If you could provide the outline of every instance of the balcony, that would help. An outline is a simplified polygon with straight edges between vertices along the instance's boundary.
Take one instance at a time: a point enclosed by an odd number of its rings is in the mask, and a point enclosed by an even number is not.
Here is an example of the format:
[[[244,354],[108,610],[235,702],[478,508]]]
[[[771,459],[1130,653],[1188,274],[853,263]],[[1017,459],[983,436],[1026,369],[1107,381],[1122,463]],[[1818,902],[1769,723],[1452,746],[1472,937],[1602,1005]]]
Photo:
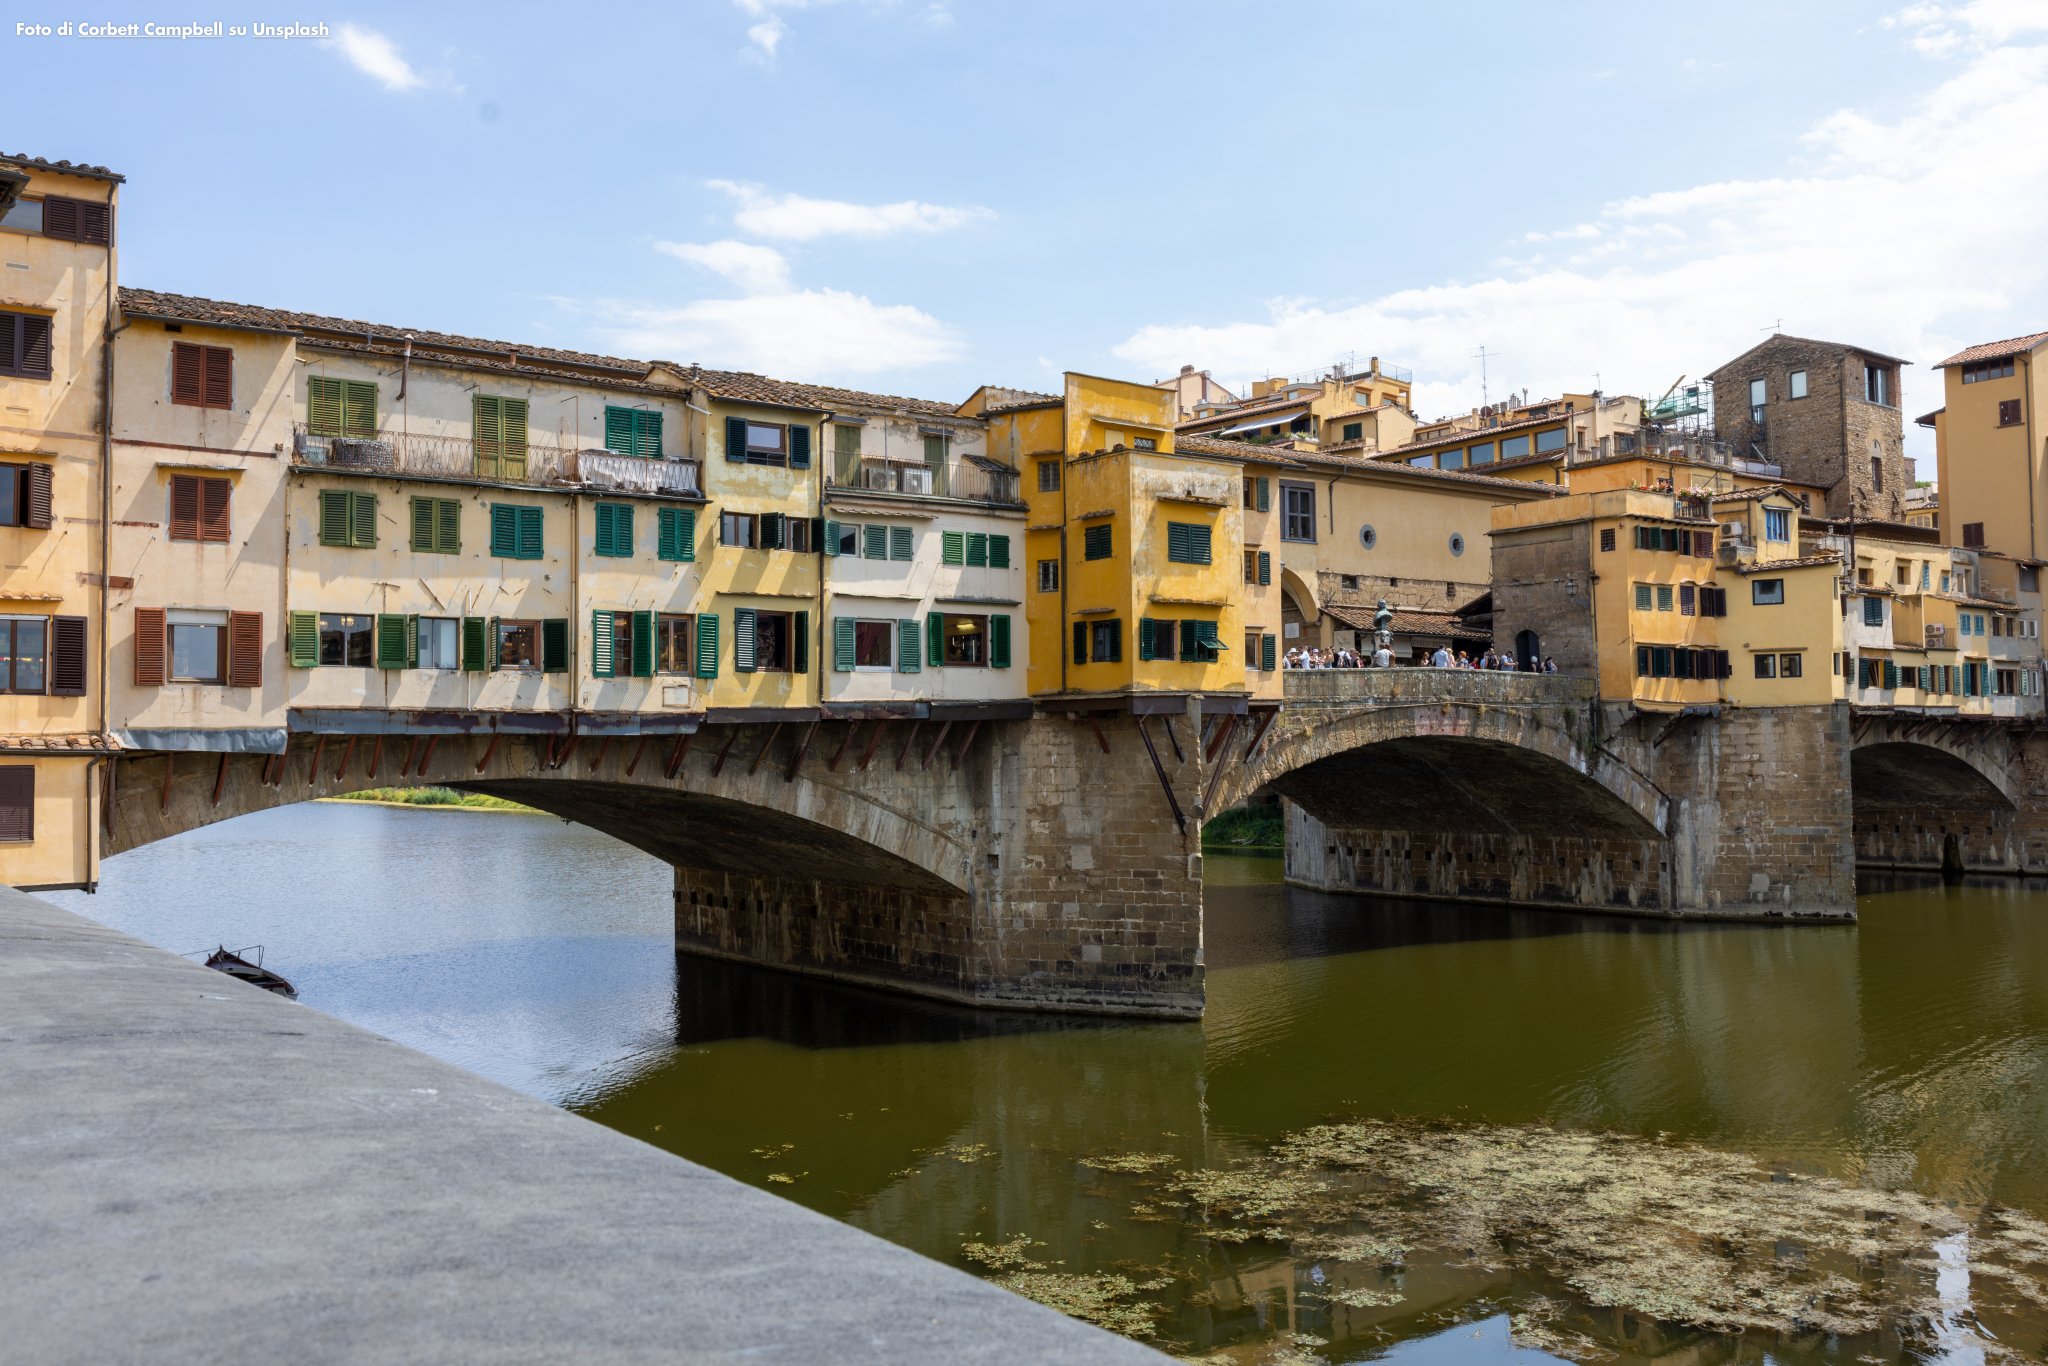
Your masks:
[[[974,457],[942,464],[868,457],[840,461],[826,481],[833,488],[1006,504],[1020,504],[1017,471],[992,460]]]
[[[703,496],[699,462],[635,457],[599,449],[576,450],[529,441],[522,446],[480,442],[466,438],[383,432],[373,439],[310,433],[304,424],[294,424],[293,463],[298,466],[403,476],[481,479],[501,483]]]

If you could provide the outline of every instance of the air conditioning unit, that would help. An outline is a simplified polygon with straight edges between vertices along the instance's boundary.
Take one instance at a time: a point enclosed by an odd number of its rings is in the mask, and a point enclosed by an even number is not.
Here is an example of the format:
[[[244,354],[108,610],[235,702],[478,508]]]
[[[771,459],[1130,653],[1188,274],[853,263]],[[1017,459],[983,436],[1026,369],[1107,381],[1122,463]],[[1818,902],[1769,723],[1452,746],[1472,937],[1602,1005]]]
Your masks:
[[[901,472],[902,491],[906,493],[921,494],[930,494],[932,490],[932,478],[930,469],[906,469]]]

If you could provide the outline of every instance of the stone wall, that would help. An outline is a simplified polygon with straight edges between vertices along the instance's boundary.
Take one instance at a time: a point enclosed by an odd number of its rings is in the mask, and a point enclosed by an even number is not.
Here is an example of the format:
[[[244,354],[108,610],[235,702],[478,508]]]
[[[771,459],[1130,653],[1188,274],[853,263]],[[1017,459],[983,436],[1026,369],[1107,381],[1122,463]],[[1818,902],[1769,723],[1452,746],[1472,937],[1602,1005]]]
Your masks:
[[[1905,717],[1865,719],[1851,758],[1855,781],[1854,828],[1857,866],[1870,868],[2043,875],[2048,871],[2048,741],[2016,726],[1974,721],[1935,724]]]
[[[1591,596],[1592,556],[1592,523],[1582,522],[1495,535],[1492,556],[1494,572],[1493,600],[1496,643],[1511,649],[1518,633],[1527,629],[1538,633],[1541,654],[1553,658],[1560,673],[1596,679],[1600,670]]]
[[[1753,457],[1752,444],[1782,468],[1786,479],[1830,489],[1826,510],[1829,516],[1847,516],[1853,503],[1859,516],[1903,520],[1903,495],[1910,486],[1905,466],[1903,428],[1897,392],[1892,406],[1874,404],[1865,399],[1865,360],[1883,360],[1842,345],[1779,335],[1713,373],[1717,440],[1728,442],[1737,457]],[[1767,388],[1766,419],[1761,431],[1751,418],[1749,398],[1752,379],[1764,379]],[[1802,369],[1807,374],[1807,395],[1790,399],[1789,375]],[[1884,477],[1881,485],[1872,485],[1871,442],[1879,443]],[[1894,381],[1903,382],[1896,367]]]

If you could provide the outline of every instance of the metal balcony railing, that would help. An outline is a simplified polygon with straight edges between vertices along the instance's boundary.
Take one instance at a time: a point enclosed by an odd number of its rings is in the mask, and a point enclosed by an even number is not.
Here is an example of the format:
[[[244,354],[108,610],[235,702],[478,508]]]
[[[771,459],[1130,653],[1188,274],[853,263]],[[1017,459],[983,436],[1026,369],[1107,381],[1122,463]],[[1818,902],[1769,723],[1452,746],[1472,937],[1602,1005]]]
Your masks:
[[[954,461],[941,464],[871,458],[839,461],[828,477],[828,483],[837,488],[959,499],[982,502],[1013,504],[1021,501],[1018,489],[1018,472],[1001,466],[994,468],[970,461]]]
[[[423,435],[385,431],[370,439],[311,432],[305,424],[294,424],[294,464],[363,472],[484,479],[529,485],[580,486],[650,492],[702,494],[701,467],[698,462],[637,457],[599,449],[579,450],[537,443],[481,442],[468,438]]]

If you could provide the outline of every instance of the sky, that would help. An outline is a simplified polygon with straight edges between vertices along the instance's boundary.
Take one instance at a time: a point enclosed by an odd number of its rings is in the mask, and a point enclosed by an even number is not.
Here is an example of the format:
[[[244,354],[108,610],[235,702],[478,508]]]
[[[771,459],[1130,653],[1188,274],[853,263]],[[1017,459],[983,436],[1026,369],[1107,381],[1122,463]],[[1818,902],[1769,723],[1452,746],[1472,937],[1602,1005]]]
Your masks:
[[[1524,391],[1654,394],[1713,370],[1779,329],[1901,356],[1908,419],[1940,405],[1935,363],[1964,346],[2048,328],[2048,0],[1977,0],[1965,5],[1729,4],[1711,13],[1645,6],[977,2],[973,0],[716,0],[668,6],[267,6],[261,19],[197,4],[73,10],[22,0],[5,36],[13,97],[0,151],[106,165],[122,173],[121,280],[128,285],[434,330],[958,401],[982,383],[1053,391],[1066,369],[1150,382],[1191,364],[1231,387],[1373,356],[1414,372],[1416,409],[1431,417]],[[81,26],[165,23],[166,17],[222,36],[99,36]],[[1932,434],[1907,422],[1908,449],[1932,475]]]

